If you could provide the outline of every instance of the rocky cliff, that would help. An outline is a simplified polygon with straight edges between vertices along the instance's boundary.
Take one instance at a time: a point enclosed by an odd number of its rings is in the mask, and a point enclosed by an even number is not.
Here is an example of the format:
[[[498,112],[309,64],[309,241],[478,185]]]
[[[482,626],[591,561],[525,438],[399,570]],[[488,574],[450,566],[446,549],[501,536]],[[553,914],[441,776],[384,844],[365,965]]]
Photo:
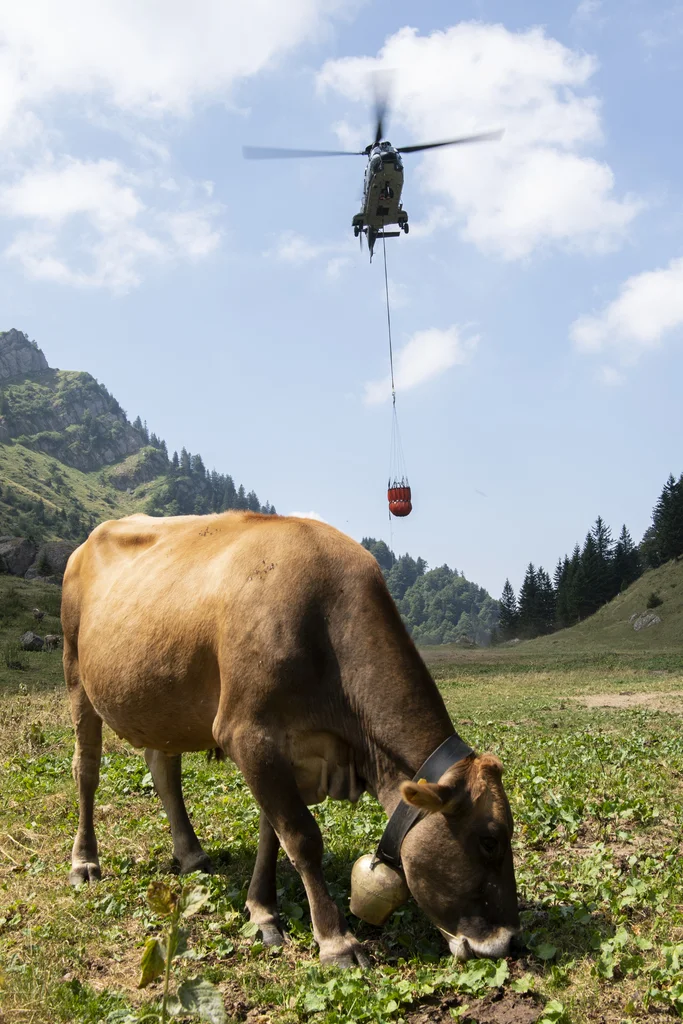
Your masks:
[[[69,466],[88,472],[110,465],[140,450],[145,443],[142,433],[134,428],[117,402],[102,385],[86,372],[63,371],[50,368],[42,351],[21,332],[14,329],[0,335],[0,441],[17,441],[26,447],[42,452]]]
[[[22,377],[26,374],[35,372],[39,373],[48,369],[48,363],[43,353],[34,342],[30,342],[26,335],[15,329],[0,333],[0,381],[4,382],[13,377]]]

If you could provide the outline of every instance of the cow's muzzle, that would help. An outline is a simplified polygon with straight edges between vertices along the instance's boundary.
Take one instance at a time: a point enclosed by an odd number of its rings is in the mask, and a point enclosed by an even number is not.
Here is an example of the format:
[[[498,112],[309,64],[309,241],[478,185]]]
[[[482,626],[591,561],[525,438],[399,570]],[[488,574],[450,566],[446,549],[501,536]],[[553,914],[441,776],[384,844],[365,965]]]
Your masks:
[[[496,959],[509,956],[511,944],[518,934],[519,929],[500,927],[484,938],[474,938],[461,934],[453,934],[441,928],[440,930],[448,942],[449,948],[454,957],[460,961],[464,961],[474,958],[487,958]]]

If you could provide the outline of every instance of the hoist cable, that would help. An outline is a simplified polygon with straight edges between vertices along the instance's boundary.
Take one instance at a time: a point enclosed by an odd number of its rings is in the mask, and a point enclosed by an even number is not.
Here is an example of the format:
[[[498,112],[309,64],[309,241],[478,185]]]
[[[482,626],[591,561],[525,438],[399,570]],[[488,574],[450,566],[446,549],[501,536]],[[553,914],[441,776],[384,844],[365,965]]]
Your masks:
[[[384,270],[386,301],[388,335],[389,349],[392,402],[395,409],[396,399],[393,360],[393,353],[390,310],[387,264],[386,249],[386,240],[384,232],[384,223],[382,229],[383,252],[384,262]]]
[[[407,477],[396,409],[396,395],[394,371],[390,305],[386,248],[386,242],[384,232],[384,225],[382,225],[383,254],[388,337],[389,348],[390,374],[392,401],[392,423],[390,457],[390,486],[393,482],[407,484]]]

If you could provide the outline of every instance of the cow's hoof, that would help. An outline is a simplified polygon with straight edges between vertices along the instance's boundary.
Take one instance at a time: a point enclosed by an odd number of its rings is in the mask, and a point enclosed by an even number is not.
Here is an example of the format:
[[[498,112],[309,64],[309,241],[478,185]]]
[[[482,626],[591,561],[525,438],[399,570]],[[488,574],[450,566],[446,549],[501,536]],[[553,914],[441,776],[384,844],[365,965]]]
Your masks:
[[[264,924],[259,926],[262,941],[265,946],[274,947],[280,947],[284,946],[287,940],[283,932],[275,924]]]
[[[181,860],[175,858],[179,865],[181,875],[185,875],[194,872],[201,872],[207,874],[213,874],[213,865],[209,856],[202,851],[200,853],[191,855]]]
[[[72,886],[77,887],[89,882],[95,882],[101,880],[101,870],[98,862],[83,862],[78,864],[73,865],[69,875],[69,881]]]
[[[321,944],[320,951],[320,960],[322,964],[329,966],[336,966],[342,968],[349,968],[357,966],[364,968],[370,967],[370,963],[360,943],[351,936],[347,934],[334,939],[328,940]]]

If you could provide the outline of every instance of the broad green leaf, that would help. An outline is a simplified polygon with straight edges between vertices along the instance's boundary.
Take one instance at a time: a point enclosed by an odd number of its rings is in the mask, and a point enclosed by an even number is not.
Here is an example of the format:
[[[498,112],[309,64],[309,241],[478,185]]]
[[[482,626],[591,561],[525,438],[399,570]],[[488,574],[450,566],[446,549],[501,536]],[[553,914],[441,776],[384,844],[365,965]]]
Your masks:
[[[249,921],[243,925],[240,929],[240,933],[243,937],[248,938],[252,938],[256,936],[259,930],[258,926],[255,922]]]
[[[209,899],[210,894],[208,888],[201,886],[196,886],[191,889],[183,892],[180,898],[180,912],[182,917],[187,918],[192,916],[200,911]]]
[[[527,974],[522,977],[513,981],[510,986],[511,990],[521,994],[529,992],[533,990],[533,979],[531,975]]]
[[[327,1000],[324,994],[315,992],[308,992],[304,999],[304,1009],[307,1013],[311,1013],[323,1011],[326,1008]]]
[[[168,943],[170,951],[171,959],[184,953],[187,949],[187,941],[189,934],[189,930],[179,927],[172,930],[168,938]]]
[[[564,1016],[564,1005],[560,1002],[556,1000],[550,1000],[544,1008],[543,1015],[537,1024],[555,1024]]]
[[[177,897],[167,884],[161,881],[153,881],[149,886],[147,893],[148,904],[153,911],[161,916],[167,916],[171,914],[176,907]]]
[[[505,960],[501,960],[496,967],[495,972],[492,977],[487,980],[490,987],[495,988],[501,987],[509,976],[509,968],[507,963]]]
[[[141,976],[138,984],[138,988],[143,988],[162,975],[165,969],[165,961],[161,945],[157,939],[150,938],[146,942],[141,960]]]
[[[223,999],[217,988],[210,982],[204,979],[196,978],[183,983],[179,988],[177,993],[179,1001],[186,1012],[197,1014],[200,1020],[212,1024],[227,1024],[227,1017],[225,1011]]]
[[[544,942],[546,943],[541,943],[533,949],[534,954],[539,958],[543,960],[550,960],[556,955],[557,949],[555,946],[550,943]]]

